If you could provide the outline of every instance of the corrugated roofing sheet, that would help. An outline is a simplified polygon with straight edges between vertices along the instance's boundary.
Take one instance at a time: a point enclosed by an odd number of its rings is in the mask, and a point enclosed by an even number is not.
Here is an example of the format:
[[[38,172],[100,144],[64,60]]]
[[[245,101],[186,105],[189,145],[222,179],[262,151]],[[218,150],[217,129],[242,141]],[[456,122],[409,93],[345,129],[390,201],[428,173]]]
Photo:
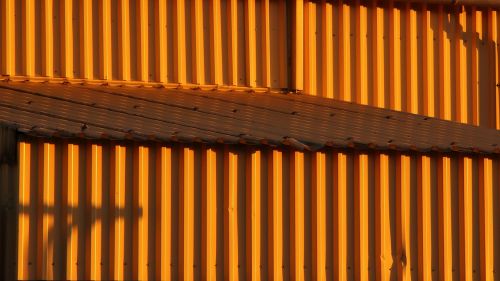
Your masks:
[[[428,151],[432,150],[495,153],[500,153],[500,131],[421,116],[317,97],[293,94],[259,94],[248,92],[233,92],[154,88],[117,87],[93,85],[16,82],[0,82],[0,120],[4,125],[16,127],[21,133],[46,136],[119,139],[220,143],[242,143],[262,145],[289,145],[301,149],[317,150],[325,146]]]

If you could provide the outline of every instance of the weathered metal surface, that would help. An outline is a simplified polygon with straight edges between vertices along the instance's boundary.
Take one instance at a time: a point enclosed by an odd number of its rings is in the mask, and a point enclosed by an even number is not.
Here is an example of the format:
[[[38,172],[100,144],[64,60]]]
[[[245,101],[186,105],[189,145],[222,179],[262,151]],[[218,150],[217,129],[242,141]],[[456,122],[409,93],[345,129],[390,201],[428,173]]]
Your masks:
[[[214,91],[172,90],[157,88],[126,88],[99,86],[2,82],[0,86],[0,121],[12,126],[18,126],[21,132],[49,137],[54,136],[66,138],[84,137],[97,139],[106,138],[118,140],[129,139],[141,141],[168,141],[218,143],[241,143],[259,145],[288,145],[297,149],[317,150],[326,146],[339,147],[354,147],[359,149],[410,150],[427,151],[483,153],[500,153],[500,131],[378,108],[305,95],[259,94]]]
[[[7,259],[9,276],[20,279],[50,279],[225,280],[497,280],[500,251],[500,220],[499,213],[500,161],[498,157],[386,152],[364,152],[330,148],[317,152],[308,152],[237,145],[170,144],[99,141],[23,138],[19,144],[17,260]]]
[[[168,137],[169,144],[129,131],[96,133],[92,127],[48,116],[37,120],[48,128],[25,126],[23,131],[52,138],[48,139],[26,138],[18,143],[19,165],[2,163],[0,181],[8,218],[6,225],[20,227],[6,231],[7,247],[3,253],[5,279],[66,279],[259,280],[496,280],[500,266],[499,188],[500,161],[496,155],[376,151],[373,143],[364,150],[327,149],[311,152],[239,144],[226,146],[194,144],[191,136]],[[498,8],[483,1],[459,1],[437,4],[430,1],[276,1],[258,0],[170,1],[114,0],[110,1],[32,0],[0,0],[0,72],[6,80],[63,81],[118,85],[244,90],[251,92],[298,92],[496,129],[500,129],[499,30]],[[49,124],[87,132],[79,136],[130,140],[121,142],[79,139]],[[117,122],[119,126],[143,128],[156,123],[136,115],[131,125]],[[128,95],[143,93],[132,89],[95,86]],[[300,115],[289,117],[317,124],[312,109],[305,119]],[[235,100],[250,99],[256,95],[231,92]],[[285,113],[293,97],[274,105]],[[37,115],[24,111],[18,124]],[[186,93],[191,98],[218,93]],[[18,116],[19,109],[5,109],[4,113]],[[252,142],[237,135],[232,142]],[[282,137],[285,127],[271,132]],[[139,107],[126,110],[145,115]],[[6,195],[11,185],[18,193]],[[414,116],[424,124],[433,121]],[[387,130],[378,126],[376,136]],[[44,104],[23,105],[24,109]],[[474,152],[475,143],[465,148]],[[276,120],[264,119],[258,125]],[[450,142],[446,148],[458,149]],[[212,110],[227,112],[226,107]],[[11,259],[17,248],[16,262]],[[83,112],[71,112],[71,118]]]
[[[99,81],[112,84],[211,85],[244,87],[251,89],[291,89],[309,94],[409,112],[493,128],[500,129],[499,52],[499,18],[496,6],[480,6],[487,1],[449,1],[438,4],[427,1],[333,1],[237,0],[191,1],[129,0],[79,1],[61,0],[25,1],[1,0],[0,73],[7,79],[43,81],[52,80]]]

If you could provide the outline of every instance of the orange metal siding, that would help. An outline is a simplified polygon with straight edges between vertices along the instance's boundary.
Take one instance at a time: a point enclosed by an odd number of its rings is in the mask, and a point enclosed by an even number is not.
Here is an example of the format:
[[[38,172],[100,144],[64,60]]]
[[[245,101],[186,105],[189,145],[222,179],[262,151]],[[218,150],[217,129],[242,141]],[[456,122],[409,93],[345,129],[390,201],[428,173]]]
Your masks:
[[[500,265],[500,214],[500,159],[451,155],[405,155],[339,151],[308,152],[248,149],[244,147],[152,146],[111,143],[52,143],[26,139],[19,143],[19,167],[1,166],[1,187],[12,185],[18,188],[17,244],[17,259],[5,269],[8,278],[29,279],[100,279],[291,280],[494,280]],[[235,86],[263,91],[290,88],[311,94],[500,129],[500,60],[498,11],[488,8],[364,1],[216,0],[212,1],[58,0],[26,1],[0,0],[0,73],[11,79],[40,81],[51,80],[85,81],[100,83],[198,87]]]
[[[483,7],[401,3],[388,1],[324,1],[244,0],[187,1],[119,0],[90,1],[59,0],[25,1],[1,0],[0,73],[14,79],[44,80],[59,79],[98,81],[125,84],[205,85],[252,87],[259,90],[291,88],[310,94],[416,113],[500,129],[499,97],[498,11]]]
[[[19,150],[17,264],[7,272],[20,279],[151,279],[174,280],[182,279],[205,280],[389,280],[494,280],[500,254],[496,240],[500,239],[498,210],[500,159],[477,156],[366,153],[347,150],[327,150],[311,153],[285,150],[259,149],[242,146],[167,145],[122,143],[64,142],[52,143],[35,139],[24,139],[19,144]]]

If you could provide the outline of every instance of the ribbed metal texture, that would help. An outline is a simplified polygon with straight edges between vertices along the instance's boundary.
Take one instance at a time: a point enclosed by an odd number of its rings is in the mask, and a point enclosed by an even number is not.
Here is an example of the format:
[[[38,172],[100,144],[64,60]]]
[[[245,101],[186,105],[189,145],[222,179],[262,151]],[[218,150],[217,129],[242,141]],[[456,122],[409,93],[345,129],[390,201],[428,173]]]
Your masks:
[[[17,221],[17,231],[7,227],[7,249],[3,254],[7,279],[138,279],[191,280],[496,280],[500,266],[500,193],[500,160],[454,154],[408,155],[330,151],[310,153],[273,150],[256,150],[243,146],[220,147],[136,145],[128,143],[52,143],[27,138],[18,145],[18,166],[3,164],[1,170],[2,195],[9,190],[2,187],[13,185],[16,191],[18,215],[7,223]],[[500,129],[499,11],[471,6],[394,3],[387,1],[215,1],[142,1],[0,0],[0,73],[12,79],[47,80],[80,80],[124,84],[207,85],[227,85],[260,90],[290,88],[310,94],[415,113]],[[18,252],[14,261],[4,253]]]
[[[125,0],[82,1],[65,0],[21,1],[1,0],[0,73],[15,79],[45,80],[58,78],[114,81],[120,85],[132,81],[209,85],[233,85],[256,88],[292,88],[311,94],[432,116],[500,129],[499,60],[499,22],[497,10],[485,7],[382,1],[278,1],[260,0],[169,1]]]
[[[458,155],[386,154],[330,150],[311,153],[283,150],[257,150],[243,146],[171,146],[125,143],[71,143],[24,139],[19,144],[19,173],[18,184],[18,210],[17,259],[11,260],[7,269],[12,277],[20,279],[72,279],[258,280],[496,280],[500,261],[500,228],[499,159],[469,158]]]
[[[0,82],[0,123],[13,127],[25,134],[46,137],[76,138],[143,141],[148,140],[214,144],[219,143],[229,144],[240,143],[252,145],[277,147],[286,145],[299,150],[315,151],[327,147],[428,152],[432,151],[500,154],[500,131],[412,114],[306,95],[267,93],[263,94],[229,91],[167,90],[162,88],[132,87],[113,87],[89,85],[65,85],[58,83]],[[0,132],[0,161],[5,158],[15,158],[15,138],[11,139],[9,148],[2,150],[2,142],[6,141],[9,134]]]

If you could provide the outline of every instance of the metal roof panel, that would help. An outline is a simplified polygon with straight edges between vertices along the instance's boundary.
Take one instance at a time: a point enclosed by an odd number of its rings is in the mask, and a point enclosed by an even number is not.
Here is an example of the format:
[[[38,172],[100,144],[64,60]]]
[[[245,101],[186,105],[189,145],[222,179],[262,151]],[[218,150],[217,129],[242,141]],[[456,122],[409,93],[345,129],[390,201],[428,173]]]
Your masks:
[[[406,113],[306,95],[238,92],[171,89],[140,87],[122,87],[76,84],[13,82],[0,82],[0,122],[9,126],[20,127],[22,132],[46,136],[57,136],[99,138],[174,141],[193,141],[261,144],[266,143],[291,145],[297,148],[314,150],[329,146],[428,151],[434,150],[494,153],[500,150],[500,131]]]

